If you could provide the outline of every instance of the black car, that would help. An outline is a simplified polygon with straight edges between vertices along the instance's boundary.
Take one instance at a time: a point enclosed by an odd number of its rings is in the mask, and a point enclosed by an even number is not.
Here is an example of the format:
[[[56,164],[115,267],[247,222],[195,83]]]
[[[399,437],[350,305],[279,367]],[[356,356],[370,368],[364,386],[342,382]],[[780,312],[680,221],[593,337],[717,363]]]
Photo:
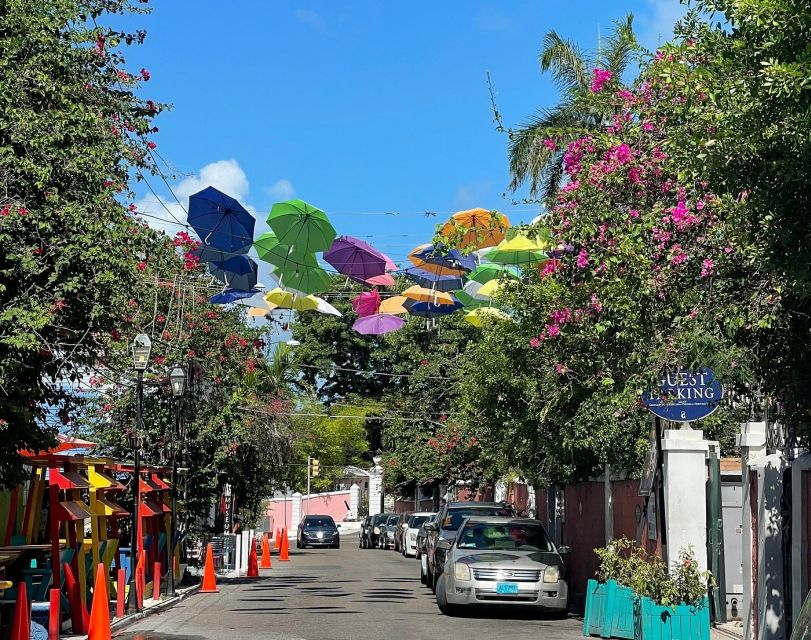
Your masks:
[[[424,555],[420,558],[421,566],[421,581],[435,591],[438,578],[445,570],[445,559],[449,546],[448,544],[438,545],[440,539],[452,544],[456,536],[457,531],[465,519],[470,516],[497,516],[512,517],[516,516],[514,508],[506,503],[466,502],[449,502],[440,509],[434,522],[425,525],[427,536]]]
[[[373,516],[366,516],[362,522],[359,534],[359,548],[363,549],[370,548],[371,544],[372,526]]]
[[[425,546],[427,538],[427,534],[426,525],[430,524],[436,521],[437,514],[433,514],[423,521],[418,530],[416,538],[416,559],[420,560],[421,556],[425,553]]]
[[[380,544],[379,540],[381,535],[385,536],[386,532],[385,530],[388,519],[392,514],[388,513],[379,513],[371,517],[370,530],[366,548],[377,548]]]
[[[378,538],[378,546],[382,549],[395,549],[395,537],[399,516],[395,514],[388,514],[388,518],[382,526],[381,524],[381,533]]]
[[[336,548],[340,548],[340,540],[338,526],[330,515],[308,515],[303,518],[298,527],[296,544],[299,549],[305,549],[309,546],[318,546]]]

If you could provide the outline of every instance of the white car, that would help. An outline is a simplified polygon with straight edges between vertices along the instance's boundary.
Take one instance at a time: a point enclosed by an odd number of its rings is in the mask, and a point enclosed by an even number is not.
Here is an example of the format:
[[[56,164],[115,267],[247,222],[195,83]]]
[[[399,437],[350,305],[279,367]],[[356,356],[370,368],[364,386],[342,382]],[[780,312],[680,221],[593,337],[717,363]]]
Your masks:
[[[403,536],[403,543],[401,546],[401,552],[403,556],[416,556],[416,544],[417,534],[421,525],[429,518],[435,514],[432,512],[420,512],[411,514],[406,521],[407,528]]]

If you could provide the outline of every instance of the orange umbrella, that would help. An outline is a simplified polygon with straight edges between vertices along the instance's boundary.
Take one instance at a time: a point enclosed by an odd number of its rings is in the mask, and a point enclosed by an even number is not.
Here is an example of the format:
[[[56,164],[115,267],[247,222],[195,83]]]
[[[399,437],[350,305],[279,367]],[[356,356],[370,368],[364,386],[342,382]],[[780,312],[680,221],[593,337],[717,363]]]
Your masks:
[[[419,268],[430,272],[440,276],[463,276],[466,272],[461,269],[455,269],[441,265],[430,263],[415,257],[426,249],[434,245],[428,243],[419,245],[412,250],[408,256],[413,265]]]
[[[42,450],[37,453],[29,451],[22,451],[21,455],[28,457],[59,453],[75,449],[83,449],[96,447],[97,443],[62,434],[57,434],[57,445],[47,450]]]
[[[409,299],[419,302],[426,302],[434,304],[435,306],[442,305],[452,305],[456,303],[453,297],[447,293],[422,287],[417,284],[403,291],[402,296]]]
[[[382,301],[379,308],[379,313],[384,313],[394,315],[408,313],[407,309],[402,305],[409,299],[404,296],[393,296]]]
[[[454,214],[442,229],[442,233],[445,237],[454,239],[454,244],[459,248],[471,247],[475,249],[496,246],[505,238],[505,230],[511,226],[509,220],[504,214],[479,208],[461,211]],[[461,238],[456,241],[461,233]]]

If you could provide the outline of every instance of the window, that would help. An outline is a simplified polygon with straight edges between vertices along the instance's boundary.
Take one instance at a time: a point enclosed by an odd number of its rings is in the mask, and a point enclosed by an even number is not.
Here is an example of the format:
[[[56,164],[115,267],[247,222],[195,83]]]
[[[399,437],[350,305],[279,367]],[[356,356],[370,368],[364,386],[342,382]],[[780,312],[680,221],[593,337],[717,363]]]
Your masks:
[[[442,529],[452,531],[457,530],[465,518],[471,516],[495,516],[516,517],[511,507],[481,507],[479,508],[462,508],[450,510],[442,523]]]
[[[335,527],[335,522],[331,517],[327,516],[321,516],[317,517],[307,517],[305,520],[305,527],[309,528],[316,527]]]
[[[520,523],[493,524],[485,523],[468,523],[460,533],[457,546],[464,549],[505,550],[548,551],[554,550],[543,526]]]

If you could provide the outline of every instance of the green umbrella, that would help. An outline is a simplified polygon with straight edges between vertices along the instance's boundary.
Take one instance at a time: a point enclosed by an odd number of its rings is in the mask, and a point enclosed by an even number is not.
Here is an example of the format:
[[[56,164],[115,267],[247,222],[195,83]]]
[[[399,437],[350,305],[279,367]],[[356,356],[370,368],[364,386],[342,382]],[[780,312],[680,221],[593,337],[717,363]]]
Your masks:
[[[482,285],[492,280],[497,279],[503,276],[513,279],[520,279],[520,272],[516,267],[492,263],[482,263],[466,276],[468,280],[476,281]]]
[[[319,293],[329,289],[331,282],[329,274],[319,266],[314,255],[310,254],[303,257],[295,257],[295,263],[291,260],[274,270],[274,274],[283,286],[309,294]]]
[[[278,239],[272,231],[264,233],[255,241],[253,245],[257,252],[259,259],[280,267],[298,262],[303,262],[302,257],[295,255],[291,247],[279,243]]]
[[[280,243],[294,247],[293,251],[299,254],[310,254],[320,251],[326,251],[330,249],[336,236],[336,232],[323,211],[299,199],[291,200],[274,204],[268,217],[267,221]]]
[[[489,302],[485,300],[478,300],[466,292],[461,290],[452,292],[456,299],[463,304],[464,308],[470,310],[488,306]]]

